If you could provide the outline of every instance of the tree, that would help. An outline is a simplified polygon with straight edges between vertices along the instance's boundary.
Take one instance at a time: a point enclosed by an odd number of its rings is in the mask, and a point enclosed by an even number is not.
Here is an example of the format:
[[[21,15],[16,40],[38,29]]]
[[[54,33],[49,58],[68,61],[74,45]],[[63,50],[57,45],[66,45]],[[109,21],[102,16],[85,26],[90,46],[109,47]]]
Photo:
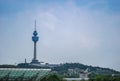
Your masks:
[[[66,81],[63,79],[64,78],[56,74],[49,74],[49,75],[45,77],[42,79],[40,80],[43,81]]]

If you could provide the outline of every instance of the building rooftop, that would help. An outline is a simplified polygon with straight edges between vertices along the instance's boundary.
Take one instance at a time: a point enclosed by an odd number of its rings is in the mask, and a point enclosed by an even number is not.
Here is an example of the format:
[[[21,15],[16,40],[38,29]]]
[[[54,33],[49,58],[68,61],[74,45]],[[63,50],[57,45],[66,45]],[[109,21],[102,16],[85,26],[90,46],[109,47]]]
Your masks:
[[[25,81],[28,80],[26,81],[30,80],[35,81],[39,81],[48,74],[51,70],[49,69],[29,69],[15,68],[0,68],[0,80],[3,81],[7,81],[5,80],[12,81],[10,80],[14,81],[18,81],[17,80],[21,81]]]

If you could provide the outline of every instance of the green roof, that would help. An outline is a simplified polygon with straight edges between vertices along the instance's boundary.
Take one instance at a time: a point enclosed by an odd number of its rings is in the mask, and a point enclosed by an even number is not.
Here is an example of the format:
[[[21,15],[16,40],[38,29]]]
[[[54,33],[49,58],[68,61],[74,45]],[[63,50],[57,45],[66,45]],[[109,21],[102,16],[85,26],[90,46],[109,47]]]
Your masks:
[[[0,68],[0,81],[7,81],[5,80],[12,81],[29,81],[27,80],[32,81],[39,81],[48,74],[51,70],[49,69],[29,69],[15,68]]]

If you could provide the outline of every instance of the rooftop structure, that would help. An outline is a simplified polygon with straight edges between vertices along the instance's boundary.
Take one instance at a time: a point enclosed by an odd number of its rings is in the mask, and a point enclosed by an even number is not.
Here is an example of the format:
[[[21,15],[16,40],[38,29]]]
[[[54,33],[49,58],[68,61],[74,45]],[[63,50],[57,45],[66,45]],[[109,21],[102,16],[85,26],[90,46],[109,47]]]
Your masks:
[[[51,70],[49,69],[26,69],[12,68],[0,68],[0,81],[39,81],[48,74]]]

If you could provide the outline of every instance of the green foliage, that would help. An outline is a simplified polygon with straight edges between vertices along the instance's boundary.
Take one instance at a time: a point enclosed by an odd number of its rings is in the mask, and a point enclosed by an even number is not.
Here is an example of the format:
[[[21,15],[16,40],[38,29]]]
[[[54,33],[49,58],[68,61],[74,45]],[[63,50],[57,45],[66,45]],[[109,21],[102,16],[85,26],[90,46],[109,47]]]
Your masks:
[[[82,79],[81,81],[87,81],[83,79]]]
[[[13,65],[0,65],[0,68],[17,68],[17,66]]]
[[[120,74],[120,72],[116,71],[112,69],[106,68],[97,67],[89,66],[78,63],[64,63],[66,64],[61,64],[61,65],[56,67],[51,70],[56,71],[60,74],[63,75],[65,73],[67,73],[68,69],[73,69],[78,68],[84,70],[88,68],[89,68],[89,69],[92,74],[91,76],[93,76],[93,77],[98,74],[105,75],[118,74]]]
[[[62,78],[64,77],[59,76],[61,75],[53,74],[49,74],[49,75],[41,79],[41,81],[66,81]]]
[[[114,76],[108,76],[98,75],[94,78],[90,78],[89,81],[120,81],[120,75]]]
[[[42,68],[46,69],[44,68],[48,69],[50,67],[45,67],[47,66],[43,67],[39,66],[31,65],[28,63],[21,63],[16,66],[19,68]]]

